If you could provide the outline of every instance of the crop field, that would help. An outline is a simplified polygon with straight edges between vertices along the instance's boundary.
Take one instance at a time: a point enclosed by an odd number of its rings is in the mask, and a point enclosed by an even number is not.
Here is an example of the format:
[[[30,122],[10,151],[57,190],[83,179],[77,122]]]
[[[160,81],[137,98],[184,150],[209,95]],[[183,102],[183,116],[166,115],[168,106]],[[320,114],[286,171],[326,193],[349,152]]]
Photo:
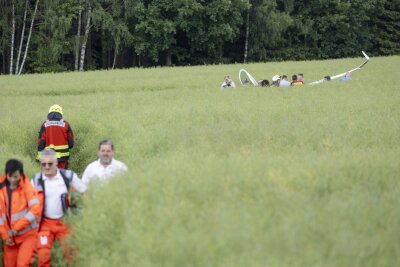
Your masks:
[[[3,166],[8,158],[22,159],[27,175],[40,171],[35,158],[38,131],[52,104],[62,105],[65,119],[70,122],[77,141],[71,153],[70,168],[81,175],[86,165],[95,160],[98,142],[104,138],[110,138],[114,141],[117,159],[128,164],[129,172],[114,179],[106,185],[93,185],[84,197],[80,216],[69,216],[75,232],[71,240],[79,249],[76,266],[201,267],[312,267],[394,267],[400,263],[400,89],[399,82],[400,56],[373,58],[362,70],[355,72],[349,82],[334,81],[312,86],[308,85],[285,88],[257,88],[240,86],[237,75],[242,67],[258,79],[269,79],[276,74],[304,73],[306,82],[317,80],[327,75],[334,75],[356,67],[364,61],[361,57],[336,60],[223,65],[140,69],[0,77],[0,162]],[[237,83],[237,88],[220,90],[219,86],[227,73]],[[59,257],[54,266],[65,266]]]

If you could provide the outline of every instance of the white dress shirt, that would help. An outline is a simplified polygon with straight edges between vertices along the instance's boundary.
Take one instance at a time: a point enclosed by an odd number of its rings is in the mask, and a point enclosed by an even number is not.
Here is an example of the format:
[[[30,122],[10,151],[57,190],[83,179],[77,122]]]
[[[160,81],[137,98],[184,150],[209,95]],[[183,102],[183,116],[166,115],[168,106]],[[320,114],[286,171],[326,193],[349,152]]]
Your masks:
[[[118,173],[125,172],[129,169],[127,167],[124,163],[113,158],[110,165],[105,166],[100,163],[100,159],[89,164],[84,171],[83,175],[82,176],[82,181],[87,185],[92,181],[96,180],[105,181],[109,179],[113,176]]]
[[[284,79],[283,78],[280,82],[279,87],[287,87],[291,86],[291,83],[288,81]]]
[[[64,213],[62,208],[61,197],[62,193],[67,193],[67,188],[65,183],[58,169],[55,177],[49,178],[43,174],[43,178],[45,191],[45,205],[44,216],[48,218],[55,219],[59,219],[63,217]],[[74,188],[78,192],[82,193],[86,190],[86,186],[78,176],[75,173],[70,184],[70,188]]]
[[[236,88],[235,83],[231,80],[229,84],[225,81],[222,83],[220,89],[221,87],[221,89],[230,87],[232,88]]]

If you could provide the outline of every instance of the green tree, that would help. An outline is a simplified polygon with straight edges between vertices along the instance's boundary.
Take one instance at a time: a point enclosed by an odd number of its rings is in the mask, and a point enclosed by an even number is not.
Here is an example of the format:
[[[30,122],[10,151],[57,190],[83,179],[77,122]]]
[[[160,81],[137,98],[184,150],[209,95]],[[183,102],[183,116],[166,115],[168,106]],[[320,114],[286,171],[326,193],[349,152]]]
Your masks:
[[[147,1],[137,2],[134,6],[134,13],[136,16],[137,23],[134,27],[133,36],[133,45],[135,50],[138,55],[144,56],[148,55],[153,62],[159,62],[160,54],[170,49],[173,43],[175,43],[176,22],[174,20],[176,13],[174,6],[173,0],[157,0],[155,1]]]
[[[287,44],[275,52],[286,59],[292,59],[335,58],[346,57],[359,55],[360,50],[372,50],[374,36],[372,33],[372,27],[371,23],[379,0],[313,0],[305,2],[296,1],[289,12],[294,22],[285,33],[285,39],[288,40]]]
[[[182,5],[179,9],[178,19],[179,23],[178,28],[182,33],[185,43],[185,37],[189,48],[189,53],[191,57],[190,62],[195,64],[216,63],[223,61],[223,45],[227,42],[234,41],[239,35],[241,25],[244,23],[243,15],[249,7],[248,1],[238,0],[229,1],[229,0],[218,0],[216,1],[192,1],[190,5]]]
[[[261,61],[270,60],[277,57],[273,57],[273,51],[280,46],[285,45],[285,40],[283,37],[283,32],[292,24],[292,19],[286,11],[279,11],[277,8],[277,1],[261,0],[251,0],[252,7],[249,16],[250,25],[249,28],[250,33],[249,44],[249,59],[253,61]]]
[[[151,58],[153,62],[159,62],[162,56],[166,56],[166,63],[170,62],[172,56],[178,64],[187,63],[193,64],[216,63],[221,62],[223,55],[223,46],[225,42],[234,40],[238,34],[240,27],[243,22],[242,13],[248,6],[247,1],[241,0],[235,0],[231,1],[227,0],[202,1],[188,0],[157,0],[141,2],[135,5],[135,13],[137,17],[137,21],[133,35],[133,44],[136,52],[140,55],[147,55]]]
[[[113,69],[115,66],[117,57],[123,47],[131,44],[132,40],[132,35],[129,30],[127,22],[129,9],[127,1],[115,0],[104,0],[99,2],[94,7],[92,14],[94,29],[101,35],[102,45],[102,53],[109,53],[113,52],[113,58],[112,65],[106,67]]]
[[[73,49],[73,45],[70,33],[73,19],[75,19],[79,9],[78,0],[42,0],[42,6],[40,9],[38,34],[33,38],[34,48],[34,52],[31,60],[31,66],[35,72],[51,72],[64,71],[71,68],[72,61],[66,62],[63,60],[64,56],[72,54]]]
[[[400,54],[400,1],[396,0],[385,0],[380,3],[375,22],[376,22],[374,45],[375,50],[379,51],[379,54],[384,55],[389,55]]]

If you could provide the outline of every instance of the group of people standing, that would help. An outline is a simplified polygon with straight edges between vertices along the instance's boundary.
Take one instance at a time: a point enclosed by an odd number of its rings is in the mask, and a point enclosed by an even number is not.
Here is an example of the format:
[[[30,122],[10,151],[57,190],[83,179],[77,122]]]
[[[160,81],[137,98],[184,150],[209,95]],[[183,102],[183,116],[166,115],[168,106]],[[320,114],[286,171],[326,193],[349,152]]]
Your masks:
[[[31,266],[35,259],[36,252],[38,254],[38,267],[51,266],[51,251],[55,238],[59,241],[64,251],[64,258],[69,261],[73,259],[76,253],[76,249],[70,247],[64,239],[70,234],[70,228],[63,219],[69,207],[71,207],[70,192],[84,193],[91,182],[98,181],[106,181],[116,174],[128,171],[127,166],[114,158],[114,146],[111,140],[107,139],[100,142],[97,150],[98,159],[87,166],[81,180],[75,171],[67,170],[70,150],[74,145],[75,140],[70,124],[62,118],[63,114],[62,109],[59,105],[54,105],[50,108],[47,118],[43,123],[39,132],[38,145],[38,158],[42,171],[32,176],[30,180],[24,171],[22,162],[16,159],[11,159],[6,162],[4,175],[0,179],[0,232],[3,241],[4,261],[4,267]]]

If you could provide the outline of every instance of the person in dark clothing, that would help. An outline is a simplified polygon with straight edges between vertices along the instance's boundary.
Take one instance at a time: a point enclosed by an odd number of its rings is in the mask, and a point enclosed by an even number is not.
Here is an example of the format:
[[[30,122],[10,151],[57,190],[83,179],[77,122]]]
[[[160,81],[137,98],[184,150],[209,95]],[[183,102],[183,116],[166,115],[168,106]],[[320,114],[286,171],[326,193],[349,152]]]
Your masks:
[[[270,86],[270,82],[266,79],[265,79],[258,81],[258,84],[263,87],[267,87]]]

